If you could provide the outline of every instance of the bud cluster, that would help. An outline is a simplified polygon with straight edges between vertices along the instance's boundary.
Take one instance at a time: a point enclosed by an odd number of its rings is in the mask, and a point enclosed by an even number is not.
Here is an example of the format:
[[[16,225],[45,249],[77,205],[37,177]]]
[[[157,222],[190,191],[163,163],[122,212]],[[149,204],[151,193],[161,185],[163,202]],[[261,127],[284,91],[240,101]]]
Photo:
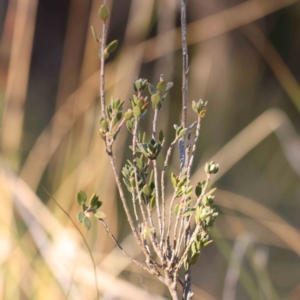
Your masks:
[[[151,160],[152,160],[156,159],[162,148],[162,147],[161,143],[157,143],[154,139],[152,139],[147,143],[138,143],[138,149],[137,151],[141,152],[144,156]]]
[[[192,108],[196,114],[197,113],[202,119],[205,115],[206,111],[207,101],[205,102],[204,103],[202,99],[201,98],[198,102],[194,101],[192,101]]]
[[[206,163],[205,168],[205,172],[208,174],[216,174],[219,170],[219,164],[215,164],[214,161],[209,162],[211,163]]]
[[[124,103],[124,101],[120,101],[120,99],[115,99],[115,101],[112,97],[110,104],[106,107],[106,118],[101,117],[100,120],[100,128],[99,130],[103,138],[105,138],[105,136],[108,136],[113,133],[111,131],[114,126],[122,119],[122,111]]]
[[[139,78],[141,79],[138,79],[134,82],[133,87],[134,87],[134,91],[137,93],[141,93],[142,92],[146,89],[148,84],[147,79]]]

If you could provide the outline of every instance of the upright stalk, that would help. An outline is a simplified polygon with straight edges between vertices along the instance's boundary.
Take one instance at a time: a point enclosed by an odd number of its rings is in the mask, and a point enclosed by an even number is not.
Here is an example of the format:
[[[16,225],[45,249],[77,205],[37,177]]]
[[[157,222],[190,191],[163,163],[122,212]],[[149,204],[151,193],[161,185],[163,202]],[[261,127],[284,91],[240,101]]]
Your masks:
[[[100,74],[100,90],[101,110],[101,114],[103,119],[107,118],[106,117],[105,106],[105,56],[106,38],[107,24],[107,20],[103,20],[102,28],[101,45],[101,55]],[[106,0],[103,0],[103,5],[106,6],[107,2]]]
[[[187,113],[188,93],[188,73],[189,69],[188,64],[188,53],[187,42],[186,19],[186,0],[181,0],[181,23],[182,45],[182,61],[183,59],[182,66],[183,66],[182,71],[182,114],[181,125],[184,129],[186,126]],[[191,273],[190,269],[185,272],[184,286],[183,289],[184,290],[182,299],[185,300],[190,299],[193,297],[186,298],[191,294],[190,289],[191,291]],[[185,232],[185,246],[187,246],[187,241],[189,240],[190,232],[190,225]],[[185,164],[185,151],[183,146],[184,151],[180,154],[182,155],[181,160],[181,169]],[[184,137],[180,140],[180,144],[184,144]],[[182,147],[179,148],[182,149]]]

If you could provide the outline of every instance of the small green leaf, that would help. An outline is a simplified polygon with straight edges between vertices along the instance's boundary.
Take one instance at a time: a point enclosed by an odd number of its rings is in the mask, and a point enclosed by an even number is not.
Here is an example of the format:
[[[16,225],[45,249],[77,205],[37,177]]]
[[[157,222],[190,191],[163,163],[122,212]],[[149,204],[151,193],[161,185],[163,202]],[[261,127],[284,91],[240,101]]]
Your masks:
[[[99,43],[99,39],[94,27],[93,26],[92,24],[91,26],[91,30],[94,38],[97,43]]]
[[[109,54],[110,54],[115,51],[118,45],[118,41],[116,40],[113,41],[106,47],[105,52]]]
[[[192,199],[188,201],[184,204],[184,207],[186,207],[190,205],[194,200],[195,199]]]
[[[93,215],[97,218],[100,219],[104,219],[106,217],[105,213],[99,210]]]
[[[150,196],[152,191],[151,190],[148,184],[145,184],[142,190],[142,191],[145,195],[149,197]]]
[[[84,203],[86,202],[87,198],[86,194],[84,193],[86,192],[80,191],[77,193],[77,197],[76,197],[78,205],[80,205],[80,206]]]
[[[87,207],[85,203],[82,203],[81,205],[82,211],[86,211],[87,209]]]
[[[160,98],[159,94],[155,94],[151,96],[151,100],[153,108],[156,109],[158,104],[160,103]]]
[[[136,92],[140,90],[141,90],[142,85],[141,80],[136,80],[134,84],[134,88]]]
[[[195,187],[195,193],[198,198],[200,196],[202,192],[202,188],[201,184],[197,183],[199,184]]]
[[[103,130],[104,129],[106,131],[110,130],[109,129],[109,125],[107,121],[106,120],[102,120],[100,124]]]
[[[152,210],[155,206],[156,202],[156,198],[155,195],[151,198],[150,203],[150,210]]]
[[[180,206],[180,204],[176,204],[174,208],[174,211],[175,215],[178,215],[179,210]]]
[[[194,213],[195,209],[192,208],[187,210],[181,215],[184,217],[192,215]]]
[[[168,90],[172,88],[174,84],[172,83],[174,82],[168,82],[166,86],[166,90]]]
[[[208,242],[204,243],[203,247],[205,247],[212,243],[214,241],[210,240]]]
[[[155,93],[157,92],[154,86],[150,83],[148,83],[148,88],[151,95],[157,94]]]
[[[211,189],[207,194],[206,192],[206,196],[213,194],[217,189],[218,188],[215,188]]]
[[[135,187],[134,188],[136,187],[136,183],[135,178],[130,178],[130,183],[131,187]]]
[[[84,213],[80,211],[80,212],[77,213],[77,218],[78,222],[80,222],[81,223],[84,217]]]
[[[141,108],[139,106],[135,106],[133,110],[133,114],[137,119],[141,114]]]
[[[177,181],[176,177],[174,173],[171,173],[171,179],[173,186],[173,187],[176,191],[177,185]]]
[[[148,111],[147,109],[140,115],[139,120],[142,120],[146,115]]]
[[[183,137],[187,132],[187,128],[185,128],[181,130],[178,135],[179,138]]]
[[[164,135],[162,130],[160,130],[159,135],[159,140],[162,144],[164,137]]]
[[[184,127],[180,126],[176,129],[176,136],[179,136],[180,132],[183,128]]]
[[[110,14],[109,10],[106,6],[102,5],[101,6],[98,12],[99,17],[104,21],[108,18]]]
[[[194,254],[191,259],[190,264],[191,265],[192,265],[196,264],[200,256],[200,252],[198,252]]]
[[[152,183],[153,181],[153,176],[154,174],[152,169],[150,175],[149,179],[149,183]]]
[[[88,231],[90,229],[91,225],[90,219],[88,217],[84,216],[83,220],[82,221],[84,226]]]
[[[133,123],[129,120],[127,121],[126,122],[126,126],[130,133],[131,132],[132,134],[133,130]]]
[[[189,261],[190,260],[186,257],[184,261],[184,266],[185,270],[188,270],[190,266]]]
[[[96,205],[98,201],[98,195],[94,194],[93,194],[90,199],[90,206],[92,207]]]
[[[166,84],[165,80],[161,80],[157,85],[157,87],[156,87],[159,92],[164,92],[166,88],[167,84]]]

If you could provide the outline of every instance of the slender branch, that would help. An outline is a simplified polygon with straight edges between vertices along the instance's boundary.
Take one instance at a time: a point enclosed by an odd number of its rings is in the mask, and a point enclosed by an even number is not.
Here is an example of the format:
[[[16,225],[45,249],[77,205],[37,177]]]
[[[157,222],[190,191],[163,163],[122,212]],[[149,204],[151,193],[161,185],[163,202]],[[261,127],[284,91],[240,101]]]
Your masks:
[[[182,71],[182,116],[181,125],[184,129],[186,126],[187,113],[188,93],[188,56],[187,39],[186,18],[186,0],[181,0],[181,23],[182,45],[183,66]]]
[[[177,239],[177,229],[180,217],[181,216],[183,207],[184,199],[181,199],[178,211],[176,218],[175,224],[174,226],[174,230],[173,247],[173,254],[175,251]]]
[[[158,220],[160,236],[162,236],[163,229],[162,225],[160,209],[159,194],[158,175],[158,169],[156,160],[153,160],[154,178],[155,185],[156,201],[156,205]],[[152,135],[152,139],[156,140],[156,131],[158,115],[158,109],[157,107],[154,111],[153,126]]]
[[[209,184],[211,175],[209,174],[207,174],[206,182],[199,197],[198,198],[194,206],[194,208],[198,208],[196,207],[199,206],[204,195],[205,195],[207,188]],[[190,218],[192,217],[191,215]]]
[[[198,224],[195,229],[190,239],[189,238],[189,242],[182,256],[181,257],[180,261],[178,262],[174,271],[174,278],[175,282],[177,280],[178,272],[182,265],[186,257],[191,246],[195,239],[201,228],[201,226],[202,225]]]
[[[136,200],[136,196],[135,192],[132,192],[132,198],[134,213],[136,221],[138,225],[140,234],[142,233],[142,229],[141,224],[139,220],[139,217],[137,212],[136,203],[135,204]]]
[[[174,192],[173,196],[170,203],[169,210],[169,221],[167,229],[166,239],[167,245],[167,250],[170,246],[170,231],[172,223],[172,217],[173,205],[176,198],[177,188]]]
[[[125,119],[124,117],[121,122],[119,124],[116,131],[112,137],[110,142],[108,143],[108,147],[111,147],[115,141],[121,129],[121,128],[124,124],[126,120]]]
[[[187,172],[188,180],[190,177],[191,173],[191,169],[193,165],[193,162],[196,150],[198,138],[199,138],[201,126],[201,118],[199,115],[198,117],[196,131],[194,142],[192,150],[191,157],[188,164]]]
[[[159,192],[158,174],[158,170],[157,163],[156,159],[154,160],[153,160],[154,178],[155,184],[156,202],[157,215],[158,219],[158,223],[160,234],[161,238],[163,234],[162,219],[160,209]]]
[[[101,56],[100,75],[100,94],[101,106],[101,110],[102,118],[106,119],[105,102],[105,59],[106,35],[107,27],[106,20],[104,20],[102,25],[102,29],[101,46]],[[107,0],[103,0],[103,5],[106,5]]]
[[[152,138],[153,139],[155,140],[156,138],[156,130],[158,115],[158,111],[157,107],[154,111],[153,123]]]
[[[180,226],[178,234],[178,241],[180,241],[176,243],[176,248],[174,250],[173,256],[171,260],[171,263],[173,263],[173,261],[175,258],[175,257],[179,255],[181,245],[182,241],[181,239],[183,227],[184,227],[184,220],[187,218],[181,218]]]
[[[113,170],[115,178],[119,193],[127,218],[129,224],[135,238],[138,244],[142,250],[145,256],[150,259],[149,254],[145,248],[142,242],[140,237],[137,232],[135,226],[134,226],[132,218],[128,208],[125,196],[120,179],[119,175],[118,174],[115,162],[115,159],[112,152],[111,153],[109,156],[110,160]]]
[[[150,274],[158,277],[161,276],[159,272],[155,269],[150,269],[141,263],[136,260],[130,255],[128,253],[120,244],[116,239],[110,230],[106,223],[103,219],[98,219],[102,224],[107,232],[118,247],[130,260],[138,266],[140,267]]]
[[[187,136],[187,144],[185,154],[185,166],[183,166],[187,169],[189,161],[190,152],[191,144],[191,131],[188,131]]]
[[[185,155],[185,166],[186,170],[188,168],[190,152],[191,144],[191,131],[193,127],[197,124],[197,121],[193,122],[188,128],[187,141],[187,145]]]
[[[93,265],[94,276],[96,289],[97,298],[95,299],[99,299],[99,289],[98,284],[97,273],[96,264],[91,250],[83,234],[74,221],[70,216],[68,212],[62,207],[50,193],[44,188],[44,190],[47,194],[54,202],[64,213],[68,218],[76,229],[77,231],[80,235],[87,249]]]
[[[188,73],[189,69],[188,62],[187,34],[186,25],[186,0],[181,0],[181,24],[182,46],[183,65],[182,72],[182,116],[181,125],[184,129],[186,126],[187,113],[188,95]],[[180,165],[181,171],[185,164],[186,159],[184,149],[184,136],[180,141],[180,146],[181,144],[180,151]],[[185,289],[185,293],[190,293],[191,287],[190,281],[191,283],[190,272],[188,278],[186,276],[184,285]],[[186,242],[190,238],[189,233],[189,225],[185,231]],[[176,271],[174,277],[177,278]],[[184,296],[183,294],[183,299],[186,300]]]
[[[165,209],[165,175],[166,169],[168,165],[172,150],[174,146],[178,140],[177,136],[172,143],[170,145],[167,152],[164,164],[161,175],[161,184],[162,202],[162,225],[163,229],[161,239],[161,245],[163,245],[164,241],[164,237],[165,229],[164,231],[165,225],[165,220],[166,216]]]

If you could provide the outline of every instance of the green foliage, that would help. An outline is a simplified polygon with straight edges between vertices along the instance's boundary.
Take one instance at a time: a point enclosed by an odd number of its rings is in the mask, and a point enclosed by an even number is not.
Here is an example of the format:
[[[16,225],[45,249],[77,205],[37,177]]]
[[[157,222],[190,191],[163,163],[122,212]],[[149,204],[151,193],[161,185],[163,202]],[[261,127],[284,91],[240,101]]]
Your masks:
[[[219,170],[219,165],[214,163],[214,161],[209,162],[211,163],[206,163],[205,168],[205,172],[208,174],[216,174]]]
[[[101,211],[98,209],[102,206],[102,202],[99,199],[98,195],[94,194],[90,197],[89,204],[89,206],[86,205],[87,197],[85,192],[81,191],[78,191],[76,199],[79,206],[80,205],[81,209],[82,210],[77,213],[77,218],[78,222],[83,224],[86,229],[89,230],[91,226],[91,223],[89,218],[92,213],[96,218],[101,219],[105,218],[105,214]]]
[[[205,116],[207,103],[206,101],[205,104],[201,98],[198,102],[192,101],[192,108],[195,113],[197,113],[202,119]]]
[[[99,131],[105,143],[105,149],[110,157],[120,194],[131,228],[137,226],[139,233],[138,242],[141,236],[143,240],[142,247],[147,259],[153,263],[157,269],[162,268],[156,263],[148,246],[147,236],[150,236],[152,247],[160,258],[162,264],[168,268],[163,267],[164,272],[169,272],[168,279],[177,277],[179,268],[183,265],[186,270],[196,263],[200,256],[200,250],[210,243],[208,232],[214,224],[218,214],[214,206],[214,189],[207,192],[210,176],[218,172],[220,166],[212,161],[205,166],[206,180],[198,183],[195,187],[191,185],[191,167],[193,160],[200,129],[200,120],[205,116],[207,103],[201,100],[192,102],[192,109],[198,116],[197,121],[188,127],[183,115],[181,126],[175,125],[175,138],[167,152],[161,175],[161,183],[159,183],[158,166],[157,158],[161,154],[165,139],[163,131],[156,134],[156,125],[158,114],[169,91],[173,86],[172,82],[166,82],[162,74],[158,83],[154,85],[144,78],[136,79],[133,83],[134,94],[129,98],[128,110],[123,114],[124,101],[112,98],[108,105],[101,99],[103,108]],[[129,147],[132,151],[132,160],[128,160],[122,169],[123,181],[131,196],[135,219],[130,214],[127,200],[123,194],[122,187],[114,164],[112,146],[124,122],[132,137],[132,143]],[[88,207],[86,203],[88,197],[82,191],[77,194],[77,201],[82,210],[77,215],[78,221],[82,223],[87,230],[91,227],[90,216],[92,214],[101,221],[106,215],[100,209],[102,203],[95,193],[90,198]],[[152,136],[150,140],[146,138],[146,133],[139,131],[140,122],[146,117],[149,107],[148,97],[142,94],[146,92],[147,86],[154,112]],[[166,216],[165,201],[165,176],[166,168],[170,169],[172,185],[174,189],[169,211],[169,224],[165,223]],[[176,172],[168,164],[172,149],[177,142],[179,144],[180,158],[180,170]],[[105,47],[104,57],[106,58],[118,47],[118,41],[114,40]],[[109,11],[106,6],[102,5],[99,11],[100,18],[105,22],[109,16]],[[197,124],[194,144],[191,152],[192,143],[190,132],[195,124]],[[152,215],[156,206],[158,227],[154,227]],[[170,234],[172,226],[172,213],[173,209],[175,214],[176,222],[174,226],[174,232]],[[194,217],[196,222],[196,228],[188,231]],[[95,40],[100,41],[93,27],[92,32]],[[194,189],[197,199],[191,198]],[[105,32],[104,30],[101,43],[104,43]],[[182,76],[187,76],[187,70],[184,71]],[[138,220],[141,213],[143,221]],[[165,232],[169,235],[162,239]],[[163,212],[159,211],[164,204]],[[113,128],[118,124],[116,131]],[[102,50],[106,44],[102,44]],[[174,241],[170,240],[173,235]],[[103,95],[105,90],[101,90]]]
[[[91,28],[92,34],[96,42],[99,43],[99,38],[97,34],[93,25],[91,25]]]
[[[110,43],[109,44],[105,49],[105,53],[107,54],[111,54],[112,53],[116,50],[118,45],[118,42],[119,41],[115,40]]]
[[[91,225],[90,219],[86,216],[84,216],[82,222],[85,228],[88,230],[90,229]]]
[[[77,193],[76,201],[77,200],[78,205],[81,205],[85,203],[87,199],[87,197],[85,193],[86,192],[80,191]]]
[[[101,5],[101,6],[98,12],[99,17],[104,21],[106,21],[108,18],[110,14],[110,12],[108,8],[104,5]]]

